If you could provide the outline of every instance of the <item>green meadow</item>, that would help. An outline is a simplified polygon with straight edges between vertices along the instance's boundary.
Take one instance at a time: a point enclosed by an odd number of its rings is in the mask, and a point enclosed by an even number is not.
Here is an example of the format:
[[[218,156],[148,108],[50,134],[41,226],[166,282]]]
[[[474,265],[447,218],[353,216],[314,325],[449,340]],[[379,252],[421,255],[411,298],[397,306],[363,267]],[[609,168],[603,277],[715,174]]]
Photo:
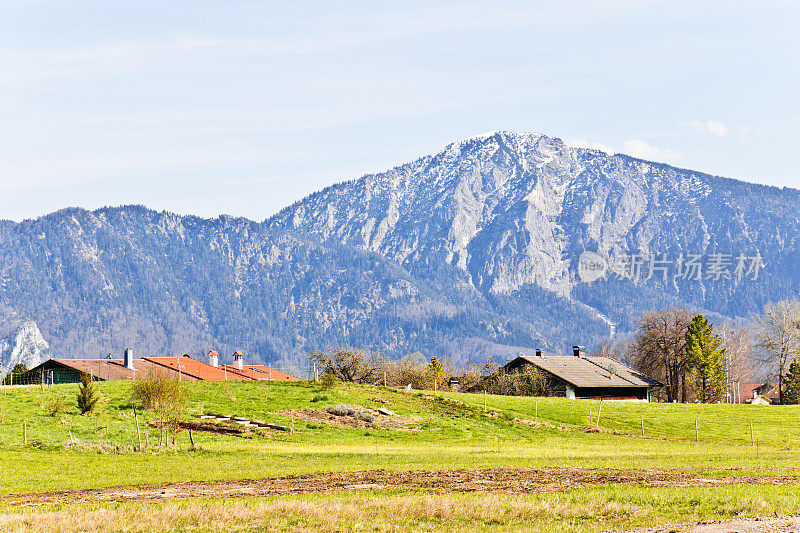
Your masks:
[[[186,383],[190,396],[186,420],[197,420],[193,415],[212,413],[259,419],[294,428],[294,432],[271,431],[248,438],[193,431],[194,449],[185,431],[179,432],[175,446],[156,447],[155,413],[140,410],[138,436],[129,382],[100,383],[101,399],[94,413],[79,415],[76,402],[77,385],[15,388],[0,392],[0,491],[2,511],[0,530],[48,531],[42,524],[53,524],[52,531],[217,531],[224,527],[216,517],[224,513],[227,531],[284,529],[388,531],[392,528],[423,530],[599,530],[724,517],[800,513],[800,492],[794,486],[648,487],[637,485],[600,485],[548,494],[457,494],[426,491],[382,490],[365,494],[312,494],[238,499],[208,498],[150,504],[143,503],[42,506],[33,509],[13,507],[13,494],[177,482],[255,479],[350,470],[428,470],[503,467],[570,467],[633,470],[669,468],[711,476],[800,474],[800,407],[778,406],[651,404],[619,402],[600,402],[451,393],[406,393],[374,386],[340,385],[328,391],[313,383],[211,382]],[[414,422],[408,429],[339,428],[286,415],[288,409],[320,409],[339,402],[374,409],[384,406]],[[600,411],[599,431],[587,431],[590,413],[595,425]],[[138,451],[139,434],[144,444],[148,430],[150,446]],[[120,526],[125,515],[143,517]]]

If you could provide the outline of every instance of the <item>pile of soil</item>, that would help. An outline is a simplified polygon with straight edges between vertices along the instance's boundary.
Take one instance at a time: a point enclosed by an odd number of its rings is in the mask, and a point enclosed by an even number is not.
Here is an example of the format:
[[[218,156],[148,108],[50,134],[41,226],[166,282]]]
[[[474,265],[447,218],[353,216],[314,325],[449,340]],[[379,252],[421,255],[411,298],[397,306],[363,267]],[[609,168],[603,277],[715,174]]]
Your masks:
[[[325,424],[336,427],[343,428],[359,428],[366,429],[371,428],[417,430],[422,418],[417,416],[383,415],[377,411],[364,409],[364,410],[373,414],[375,419],[371,422],[352,416],[340,416],[323,411],[308,409],[294,409],[280,412],[276,414],[302,419],[308,422]]]

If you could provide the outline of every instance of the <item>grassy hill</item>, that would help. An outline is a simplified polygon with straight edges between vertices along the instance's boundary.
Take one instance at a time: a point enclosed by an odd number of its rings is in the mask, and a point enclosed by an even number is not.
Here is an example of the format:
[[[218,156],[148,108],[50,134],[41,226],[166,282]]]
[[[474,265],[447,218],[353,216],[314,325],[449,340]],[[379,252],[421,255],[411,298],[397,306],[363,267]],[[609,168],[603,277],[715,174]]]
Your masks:
[[[15,529],[33,511],[20,511],[11,504],[12,494],[195,481],[239,480],[358,470],[410,471],[510,467],[609,469],[631,471],[670,468],[711,477],[800,473],[800,407],[616,403],[558,399],[487,396],[479,395],[452,393],[406,393],[373,386],[341,385],[327,391],[312,383],[187,383],[190,399],[185,421],[200,422],[196,415],[214,413],[261,420],[291,428],[295,431],[253,430],[241,437],[193,430],[194,450],[185,431],[179,433],[176,446],[155,447],[157,430],[148,426],[156,420],[153,412],[139,411],[140,435],[149,430],[150,447],[139,451],[129,382],[101,383],[101,400],[95,413],[80,416],[75,403],[76,385],[18,388],[0,393],[0,495],[9,506],[2,515]],[[349,494],[285,496],[238,501],[245,531],[257,517],[283,521],[265,501],[296,509],[307,505],[308,529],[352,529],[374,514],[392,516],[392,502],[405,501],[409,528],[459,529],[472,522],[469,513],[457,511],[465,501],[496,502],[499,524],[486,523],[487,529],[520,526],[580,530],[601,527],[599,501],[614,509],[612,519],[623,525],[766,512],[800,512],[800,500],[794,487],[779,486],[684,488],[610,484],[549,494],[518,494],[503,500],[492,494],[453,494],[378,490],[368,498]],[[391,427],[343,427],[310,416],[340,402],[374,411],[383,406],[397,415],[381,419]],[[200,504],[193,500],[155,505],[125,504],[131,513],[143,506],[155,514]],[[317,514],[310,502],[337,502],[343,516]],[[587,516],[576,521],[571,511],[545,513],[542,508],[559,502]],[[426,497],[447,509],[437,518],[420,506]],[[600,432],[586,431],[590,410],[595,421],[600,409]],[[213,508],[231,505],[224,499],[210,499],[201,505]],[[100,512],[82,506],[81,513]],[[62,512],[46,507],[36,512]],[[700,440],[695,443],[695,420]],[[646,438],[640,436],[643,419]]]

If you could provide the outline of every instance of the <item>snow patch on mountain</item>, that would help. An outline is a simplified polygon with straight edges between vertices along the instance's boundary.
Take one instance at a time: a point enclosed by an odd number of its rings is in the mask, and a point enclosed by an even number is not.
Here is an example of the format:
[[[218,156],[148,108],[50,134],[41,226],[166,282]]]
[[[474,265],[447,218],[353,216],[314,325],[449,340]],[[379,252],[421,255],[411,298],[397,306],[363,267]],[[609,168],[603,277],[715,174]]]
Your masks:
[[[7,324],[2,325],[9,332],[0,339],[0,375],[8,372],[18,364],[23,364],[29,369],[45,361],[49,356],[50,347],[48,343],[43,337],[36,323],[32,320],[23,320],[9,328]]]

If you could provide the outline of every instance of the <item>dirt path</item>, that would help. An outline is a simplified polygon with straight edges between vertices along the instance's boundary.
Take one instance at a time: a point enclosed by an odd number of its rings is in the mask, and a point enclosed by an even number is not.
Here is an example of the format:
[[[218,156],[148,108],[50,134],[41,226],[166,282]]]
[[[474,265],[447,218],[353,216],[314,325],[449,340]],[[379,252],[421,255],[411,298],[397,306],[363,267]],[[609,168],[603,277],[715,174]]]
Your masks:
[[[782,517],[778,518],[736,519],[732,520],[712,521],[679,526],[673,525],[661,528],[631,530],[626,533],[666,533],[676,531],[691,533],[784,533],[800,531],[800,517]]]
[[[500,492],[511,493],[556,492],[594,484],[637,484],[647,486],[716,486],[738,484],[800,485],[800,477],[779,474],[773,475],[752,475],[705,478],[696,474],[667,470],[624,471],[575,468],[496,468],[472,470],[408,471],[395,472],[382,470],[339,472],[277,478],[212,482],[188,482],[154,486],[131,486],[96,489],[14,495],[0,499],[0,503],[12,506],[31,506],[93,502],[159,502],[196,497],[226,497],[233,498],[288,494],[344,492],[357,492],[384,489],[428,489],[451,492]]]

